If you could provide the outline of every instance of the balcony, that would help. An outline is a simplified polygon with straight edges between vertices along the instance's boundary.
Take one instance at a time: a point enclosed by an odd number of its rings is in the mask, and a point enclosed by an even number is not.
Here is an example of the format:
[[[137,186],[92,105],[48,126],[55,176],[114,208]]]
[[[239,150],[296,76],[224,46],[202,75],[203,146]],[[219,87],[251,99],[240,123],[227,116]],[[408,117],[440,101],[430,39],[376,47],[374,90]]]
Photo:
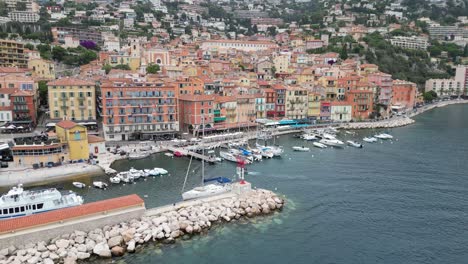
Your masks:
[[[84,105],[79,105],[78,108],[80,109],[84,109],[87,107]]]
[[[27,109],[14,109],[13,112],[18,113],[26,113],[30,111]]]
[[[214,117],[214,122],[222,122],[226,120],[226,117],[224,116],[220,117]]]
[[[215,109],[214,112],[215,115],[219,115],[220,114],[220,110],[219,109]]]

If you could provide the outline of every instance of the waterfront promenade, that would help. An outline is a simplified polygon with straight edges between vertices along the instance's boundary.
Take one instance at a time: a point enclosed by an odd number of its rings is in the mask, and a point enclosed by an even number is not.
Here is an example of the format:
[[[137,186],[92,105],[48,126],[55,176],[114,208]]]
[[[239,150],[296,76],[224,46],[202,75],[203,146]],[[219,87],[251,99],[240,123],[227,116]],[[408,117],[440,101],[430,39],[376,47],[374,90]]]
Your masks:
[[[15,185],[19,183],[28,184],[41,183],[49,181],[57,181],[84,176],[93,176],[102,175],[107,172],[116,172],[111,169],[112,164],[117,160],[125,159],[128,157],[109,153],[103,153],[98,156],[98,165],[92,165],[84,163],[66,164],[58,167],[34,169],[25,167],[4,168],[0,169],[0,186],[8,186]],[[412,118],[429,110],[454,104],[463,104],[468,103],[468,100],[451,100],[449,101],[441,101],[423,106],[409,113],[405,116],[397,116],[387,119],[369,122],[360,122],[338,123],[312,125],[308,128],[314,128],[332,126],[347,129],[359,129],[390,128],[404,126],[415,122]],[[219,146],[223,144],[239,141],[256,139],[257,135],[257,131],[250,131],[224,137],[222,136],[212,139],[208,139],[204,141],[204,147],[210,148]],[[166,151],[170,148],[175,148],[185,150],[192,150],[200,147],[200,143],[193,143],[183,146],[179,146],[180,142],[170,141],[161,141],[159,142],[145,142],[152,148],[148,152],[152,154]],[[112,145],[121,145],[121,149],[128,153],[137,150],[141,147],[141,143],[131,142],[113,142]],[[272,136],[276,136],[301,132],[301,130],[296,128],[282,129],[275,129],[271,128]]]

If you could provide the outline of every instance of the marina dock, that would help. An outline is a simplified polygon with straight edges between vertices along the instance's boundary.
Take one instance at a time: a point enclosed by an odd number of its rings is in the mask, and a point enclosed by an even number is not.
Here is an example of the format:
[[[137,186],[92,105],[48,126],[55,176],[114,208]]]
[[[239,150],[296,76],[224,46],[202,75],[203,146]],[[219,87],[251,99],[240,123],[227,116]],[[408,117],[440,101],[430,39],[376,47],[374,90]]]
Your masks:
[[[174,147],[172,146],[167,146],[166,148],[167,150],[172,152],[175,153],[177,152],[187,156],[192,156],[197,159],[202,160],[209,163],[214,163],[216,162],[216,158],[200,154],[186,149]]]

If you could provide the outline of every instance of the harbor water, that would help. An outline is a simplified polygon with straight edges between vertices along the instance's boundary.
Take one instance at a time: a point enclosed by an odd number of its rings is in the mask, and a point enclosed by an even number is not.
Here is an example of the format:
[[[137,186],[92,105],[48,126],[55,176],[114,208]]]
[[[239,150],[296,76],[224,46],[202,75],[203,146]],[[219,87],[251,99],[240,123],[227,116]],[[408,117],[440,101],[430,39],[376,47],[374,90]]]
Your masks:
[[[287,203],[283,212],[270,216],[218,226],[206,233],[186,241],[179,241],[174,244],[146,246],[137,253],[115,259],[116,263],[355,263],[468,263],[468,105],[454,105],[443,108],[432,110],[415,118],[416,124],[405,127],[385,130],[394,136],[393,141],[382,141],[372,144],[365,144],[363,149],[348,147],[341,149],[317,149],[309,142],[290,136],[281,136],[275,142],[285,147],[283,158],[265,160],[249,165],[246,177],[255,187],[273,190],[286,196]],[[77,190],[87,202],[134,193],[143,197],[148,208],[180,201],[180,195],[189,159],[167,157],[161,153],[143,160],[117,161],[112,168],[121,171],[133,167],[137,169],[162,167],[169,171],[170,175],[140,180],[134,184],[113,185],[107,190],[89,189]],[[231,176],[235,175],[235,164],[225,161],[220,164],[206,166],[206,177]],[[187,189],[201,183],[201,162],[192,161]],[[362,130],[353,135],[341,133],[337,137],[342,140],[358,140],[384,130]],[[311,148],[311,152],[293,152],[291,146],[306,146]],[[73,189],[72,180],[54,185],[64,189]],[[90,185],[93,179],[76,179]],[[110,259],[98,263],[110,263]]]

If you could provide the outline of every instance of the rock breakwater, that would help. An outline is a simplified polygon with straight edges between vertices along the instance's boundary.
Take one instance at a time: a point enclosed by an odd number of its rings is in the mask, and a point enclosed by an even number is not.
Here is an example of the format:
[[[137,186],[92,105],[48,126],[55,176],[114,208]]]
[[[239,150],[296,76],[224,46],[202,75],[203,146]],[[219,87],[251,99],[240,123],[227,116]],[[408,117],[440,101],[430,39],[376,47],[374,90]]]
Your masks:
[[[105,226],[88,232],[76,231],[70,234],[65,234],[48,241],[44,241],[33,244],[26,244],[20,248],[11,247],[0,250],[0,263],[25,263],[34,264],[41,263],[45,264],[58,263],[75,263],[79,260],[88,260],[94,258],[109,258],[135,252],[145,243],[172,243],[179,238],[184,237],[184,239],[208,229],[213,225],[237,220],[243,217],[252,217],[269,214],[284,207],[284,200],[271,191],[258,189],[245,194],[225,199],[185,206],[179,206],[158,215],[144,217],[110,226]]]

